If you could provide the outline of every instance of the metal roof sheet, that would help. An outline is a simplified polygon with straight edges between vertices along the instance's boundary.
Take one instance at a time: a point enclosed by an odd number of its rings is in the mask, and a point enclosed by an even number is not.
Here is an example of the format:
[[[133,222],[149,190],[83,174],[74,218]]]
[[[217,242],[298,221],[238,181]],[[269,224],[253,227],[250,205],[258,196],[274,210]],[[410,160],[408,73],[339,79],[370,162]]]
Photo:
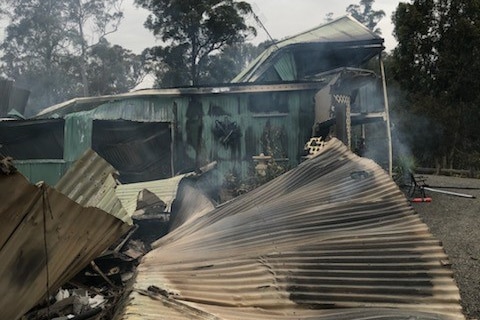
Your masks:
[[[131,217],[123,207],[115,192],[115,188],[117,187],[117,183],[113,175],[117,174],[117,170],[95,152],[89,148],[80,159],[75,162],[57,183],[54,188],[66,195],[72,200],[85,207],[95,207],[103,210],[123,221],[129,224],[133,224]]]
[[[261,54],[244,70],[231,81],[232,83],[251,82],[257,81],[260,77],[259,72],[266,72],[261,70],[265,63],[278,53],[291,51],[296,46],[301,45],[307,48],[306,50],[316,50],[311,46],[307,47],[308,45],[317,44],[329,44],[332,51],[335,44],[348,44],[355,46],[353,54],[350,58],[361,61],[370,59],[372,55],[383,50],[383,38],[373,32],[353,18],[348,15],[334,20],[307,31],[274,43]],[[333,58],[330,52],[327,60],[339,60],[340,57]],[[364,53],[360,53],[360,48],[371,48]],[[330,68],[326,68],[326,70],[341,67],[341,65],[332,65]],[[338,56],[345,56],[345,50]],[[312,64],[313,60],[306,63]]]
[[[116,194],[123,206],[130,215],[136,211],[137,205],[137,201],[140,191],[147,190],[154,194],[166,204],[166,212],[171,212],[171,206],[177,194],[178,186],[181,181],[188,174],[182,174],[172,178],[152,181],[118,185],[116,190]]]
[[[123,94],[104,96],[76,98],[54,105],[42,110],[32,118],[54,118],[63,117],[67,114],[94,109],[101,105],[121,100],[136,98],[163,97],[174,97],[194,95],[238,94],[241,93],[268,92],[295,91],[313,89],[321,87],[324,85],[322,81],[303,81],[303,82],[272,84],[223,84],[215,86],[151,89],[147,89],[135,91]],[[101,116],[100,118],[110,119],[112,118]],[[141,107],[145,110],[145,105]]]
[[[10,117],[10,111],[14,110],[21,115],[25,110],[26,105],[31,91],[16,87],[13,81],[5,79],[0,79],[0,118],[9,115]]]
[[[338,139],[329,141],[320,154],[267,184],[220,207],[185,223],[154,244],[156,248],[145,256],[138,267],[132,291],[117,319],[312,319],[377,319],[382,318],[463,319],[459,293],[444,250],[410,206],[402,193],[388,175],[373,161],[353,155]]]
[[[377,40],[383,39],[377,34],[370,30],[365,26],[349,15],[345,15],[331,21],[309,30],[287,38],[276,43],[275,47],[283,47],[293,43],[304,42],[341,42],[354,41]]]
[[[170,225],[169,229],[170,231],[177,228],[181,225],[190,221],[198,218],[198,217],[211,211],[215,208],[215,202],[202,191],[196,183],[185,179],[179,187],[179,190],[176,199],[176,207],[170,219]]]
[[[0,246],[0,291],[2,295],[0,301],[1,319],[17,319],[71,278],[128,230],[129,226],[111,215],[99,209],[82,207],[64,195],[44,184],[32,185],[19,173],[8,175],[0,175]]]

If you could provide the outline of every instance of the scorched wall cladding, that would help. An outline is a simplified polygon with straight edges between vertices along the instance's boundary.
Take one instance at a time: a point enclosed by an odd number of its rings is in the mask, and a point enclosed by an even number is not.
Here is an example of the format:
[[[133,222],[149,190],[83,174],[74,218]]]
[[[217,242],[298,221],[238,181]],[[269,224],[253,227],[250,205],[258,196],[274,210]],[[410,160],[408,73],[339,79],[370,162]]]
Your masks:
[[[314,111],[313,102],[314,90],[302,91],[265,92],[230,95],[216,95],[192,97],[187,101],[183,100],[176,105],[177,113],[176,135],[174,139],[176,146],[176,163],[184,168],[202,165],[211,161],[217,160],[221,171],[225,172],[234,169],[242,175],[247,175],[252,163],[252,156],[262,153],[273,154],[276,159],[286,160],[289,165],[297,165],[304,145],[310,136]]]
[[[107,154],[101,154],[106,144],[111,151],[114,144],[121,145],[128,155],[139,155],[143,153],[127,147],[140,131],[133,130],[131,136],[126,136],[124,141],[103,141],[99,147],[99,138],[103,139],[103,134],[96,130],[103,123],[109,123],[113,131],[118,120],[118,126],[148,126],[153,123],[158,123],[166,138],[152,147],[150,143],[143,144],[157,153],[155,162],[161,163],[161,174],[150,179],[164,178],[180,172],[188,171],[212,161],[217,161],[220,175],[232,171],[244,177],[251,172],[253,165],[252,156],[262,153],[272,155],[277,162],[288,167],[293,167],[299,163],[305,144],[311,136],[315,118],[315,98],[320,89],[328,85],[328,81],[323,80],[314,82],[263,85],[234,85],[220,88],[208,87],[204,88],[162,89],[108,97],[83,98],[51,108],[30,121],[64,121],[63,136],[63,156],[58,159],[38,159],[43,163],[28,160],[20,163],[20,170],[33,181],[44,180],[53,185],[62,175],[84,152],[92,147],[112,164],[116,161]],[[143,181],[146,177],[130,174],[127,182]],[[136,137],[142,141],[149,142],[152,135]],[[114,152],[113,158],[119,155]],[[140,165],[138,171],[145,166]],[[55,118],[58,120],[45,120]]]
[[[266,92],[213,95],[185,95],[174,97],[164,97],[127,99],[104,104],[91,111],[69,114],[66,118],[66,142],[65,158],[72,161],[96,140],[93,128],[97,120],[108,120],[113,124],[117,119],[119,126],[124,125],[127,120],[140,124],[144,122],[170,122],[172,126],[171,139],[173,143],[173,172],[177,173],[203,165],[211,161],[218,160],[222,171],[228,171],[234,168],[240,173],[247,174],[252,161],[251,157],[260,153],[274,153],[275,158],[286,159],[291,166],[297,164],[304,144],[310,136],[313,116],[313,97],[315,90],[304,90],[300,91]],[[170,153],[166,144],[160,152]],[[169,167],[171,160],[168,156],[164,159]]]

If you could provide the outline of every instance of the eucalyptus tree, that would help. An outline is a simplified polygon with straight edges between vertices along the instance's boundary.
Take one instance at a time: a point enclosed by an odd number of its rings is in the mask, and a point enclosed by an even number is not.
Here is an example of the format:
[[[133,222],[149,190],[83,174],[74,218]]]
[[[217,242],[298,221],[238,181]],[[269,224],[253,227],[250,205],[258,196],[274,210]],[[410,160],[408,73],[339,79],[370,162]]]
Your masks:
[[[41,108],[78,95],[88,95],[88,50],[102,39],[109,33],[116,30],[122,17],[122,13],[120,8],[121,0],[68,0],[64,1],[46,0],[5,0],[2,7],[8,20],[5,30],[5,38],[2,45],[2,71],[8,77],[16,81],[18,85],[26,88],[32,91],[29,105],[36,111]]]
[[[400,3],[393,15],[394,26],[394,34],[398,41],[393,56],[393,74],[407,94],[408,102],[404,107],[414,114],[418,123],[421,118],[424,127],[431,128],[424,131],[423,141],[428,140],[428,144],[421,143],[419,139],[413,141],[417,156],[423,156],[428,164],[450,167],[480,167],[480,158],[475,151],[480,149],[480,136],[478,126],[480,119],[480,83],[476,77],[480,72],[480,62],[478,58],[480,51],[480,5],[479,1],[461,0],[416,0],[410,3]]]
[[[200,76],[205,61],[209,55],[220,50],[226,46],[245,41],[249,36],[256,35],[255,28],[247,24],[246,19],[252,12],[251,5],[244,1],[226,0],[134,0],[139,6],[152,11],[144,25],[165,44],[148,50],[148,58],[161,66],[157,68],[157,82],[163,85],[195,85],[199,83]]]
[[[360,0],[359,4],[351,4],[347,7],[346,11],[352,15],[356,19],[363,24],[368,28],[378,34],[382,34],[380,28],[377,28],[378,23],[385,17],[385,12],[382,10],[374,10],[373,7],[375,0]]]

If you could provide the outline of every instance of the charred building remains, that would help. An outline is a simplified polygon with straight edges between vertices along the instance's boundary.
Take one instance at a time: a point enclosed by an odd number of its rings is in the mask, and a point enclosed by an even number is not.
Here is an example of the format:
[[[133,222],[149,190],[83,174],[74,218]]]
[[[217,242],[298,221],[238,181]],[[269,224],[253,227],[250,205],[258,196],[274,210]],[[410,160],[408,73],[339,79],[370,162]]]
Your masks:
[[[82,294],[90,310],[76,313],[79,319],[100,319],[401,319],[463,319],[459,292],[443,248],[415,213],[386,171],[391,171],[391,150],[388,109],[381,55],[384,40],[351,18],[347,16],[272,45],[230,83],[218,86],[142,90],[122,95],[80,98],[50,107],[29,120],[0,120],[0,229],[0,291],[9,293],[0,303],[5,318],[48,319],[55,309],[66,316],[62,286],[79,287],[97,295]],[[198,178],[216,165],[220,178],[231,172],[247,177],[255,160],[259,166],[269,159],[293,169],[248,193],[220,205],[209,197]],[[151,230],[168,226],[160,237],[135,237],[142,226]],[[361,67],[377,56],[381,76]],[[33,185],[16,168],[32,181],[46,181]],[[97,298],[102,301],[102,307],[93,304]],[[70,296],[72,307],[78,296]]]
[[[241,176],[248,176],[252,167],[252,157],[263,153],[289,169],[299,164],[305,155],[305,145],[311,137],[336,136],[353,150],[364,151],[365,141],[370,153],[365,153],[387,169],[392,165],[388,150],[388,106],[385,102],[381,77],[370,71],[357,69],[375,57],[379,57],[383,49],[383,39],[347,16],[272,45],[230,83],[219,86],[143,90],[121,95],[74,99],[44,110],[32,119],[12,122],[6,121],[0,122],[1,154],[13,157],[18,168],[33,182],[41,180],[54,184],[64,173],[87,149],[91,148],[115,167],[120,173],[120,180],[127,183],[165,178],[217,161],[219,170],[222,174],[233,172]]]

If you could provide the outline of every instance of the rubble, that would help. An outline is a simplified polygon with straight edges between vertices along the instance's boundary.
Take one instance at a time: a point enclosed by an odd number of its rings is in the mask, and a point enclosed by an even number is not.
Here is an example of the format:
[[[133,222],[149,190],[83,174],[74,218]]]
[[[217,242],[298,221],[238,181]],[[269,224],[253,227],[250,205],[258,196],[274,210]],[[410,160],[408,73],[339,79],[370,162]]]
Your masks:
[[[97,208],[81,206],[42,182],[32,186],[20,173],[13,173],[8,175],[0,174],[0,238],[0,292],[4,293],[0,303],[3,319],[17,319],[42,300],[47,299],[62,285],[70,279],[128,230],[129,226],[111,215]]]
[[[409,205],[402,193],[383,169],[372,161],[355,155],[335,138],[324,144],[320,152],[291,171],[252,191],[210,211],[205,211],[199,206],[190,214],[190,218],[153,244],[154,249],[143,257],[137,269],[135,278],[127,297],[119,305],[114,319],[184,319],[201,318],[224,319],[355,319],[392,318],[463,319],[459,293],[444,251]]]

